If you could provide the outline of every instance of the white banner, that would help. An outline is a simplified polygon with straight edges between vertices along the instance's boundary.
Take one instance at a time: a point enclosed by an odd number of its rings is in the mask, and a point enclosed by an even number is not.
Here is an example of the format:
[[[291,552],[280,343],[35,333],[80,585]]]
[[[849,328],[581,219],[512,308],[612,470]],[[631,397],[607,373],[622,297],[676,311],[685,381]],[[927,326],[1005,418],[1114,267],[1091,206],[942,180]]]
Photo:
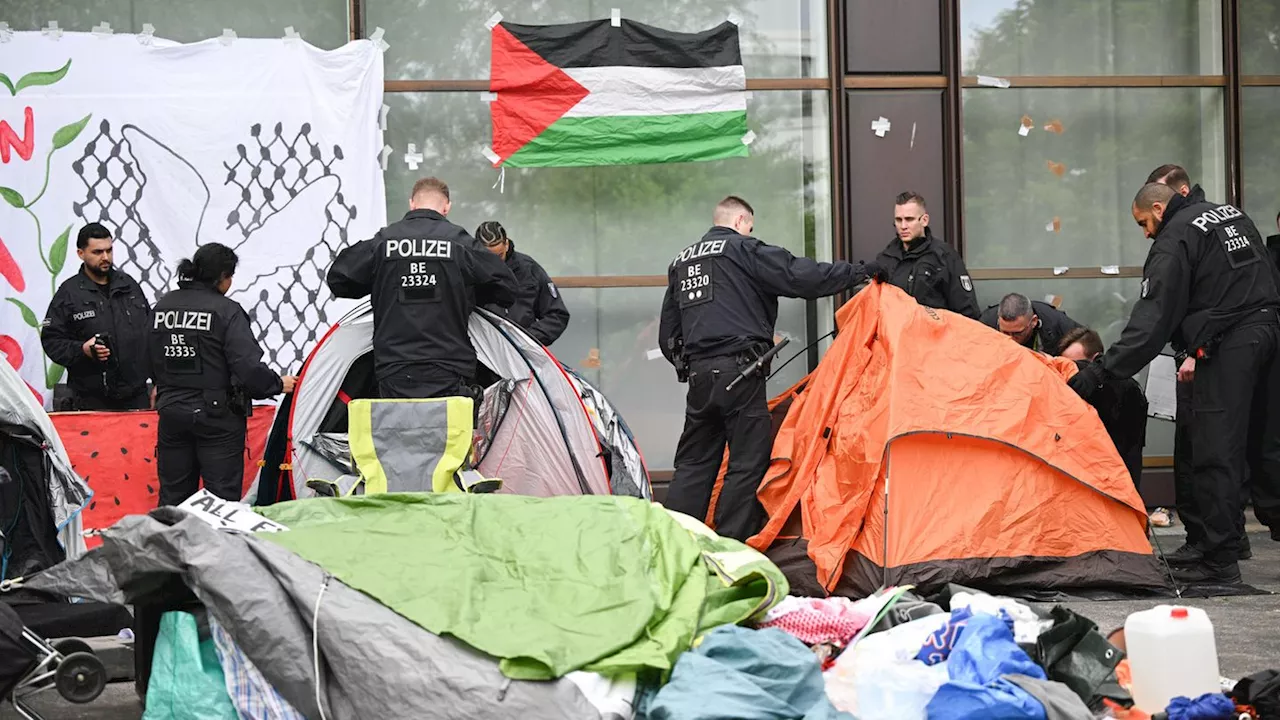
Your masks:
[[[0,43],[0,352],[48,406],[62,370],[50,365],[40,349],[38,326],[58,284],[81,269],[75,250],[76,233],[87,222],[102,222],[115,236],[115,265],[139,281],[151,302],[174,286],[176,264],[206,242],[220,242],[236,249],[241,259],[230,296],[248,310],[270,365],[280,371],[297,371],[310,348],[348,306],[332,300],[323,277],[339,249],[370,236],[385,224],[385,190],[380,166],[383,57],[372,41],[359,41],[325,52],[296,39],[213,39],[186,45],[137,35],[19,32]]]
[[[277,532],[287,530],[285,526],[259,515],[247,504],[233,501],[222,500],[202,487],[198,492],[183,502],[177,507],[195,515],[215,528],[249,533],[256,532]]]

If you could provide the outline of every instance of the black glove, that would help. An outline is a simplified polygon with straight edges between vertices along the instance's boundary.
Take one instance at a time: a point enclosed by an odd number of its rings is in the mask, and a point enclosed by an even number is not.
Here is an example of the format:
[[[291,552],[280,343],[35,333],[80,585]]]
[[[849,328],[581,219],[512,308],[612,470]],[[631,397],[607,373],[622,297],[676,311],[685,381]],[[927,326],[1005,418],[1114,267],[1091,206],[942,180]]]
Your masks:
[[[1077,363],[1080,370],[1068,382],[1069,387],[1087,402],[1097,390],[1101,388],[1106,379],[1106,373],[1100,361],[1088,362],[1081,361]]]
[[[868,278],[873,279],[881,283],[888,282],[889,278],[887,270],[876,261],[860,263],[859,271]]]

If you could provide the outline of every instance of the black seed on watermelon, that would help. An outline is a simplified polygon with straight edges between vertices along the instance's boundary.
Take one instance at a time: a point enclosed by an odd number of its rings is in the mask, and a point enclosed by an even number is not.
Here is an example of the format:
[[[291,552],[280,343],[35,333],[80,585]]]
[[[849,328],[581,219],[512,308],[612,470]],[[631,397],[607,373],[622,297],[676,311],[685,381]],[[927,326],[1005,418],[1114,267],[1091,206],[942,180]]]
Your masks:
[[[113,498],[115,505],[119,506],[121,503],[120,504],[120,500],[118,497],[114,497],[116,498]]]
[[[149,463],[151,463],[152,462],[152,458],[148,457],[146,458],[144,458],[144,462]]]
[[[97,458],[99,454],[99,452],[94,450],[91,454],[91,459],[93,458]]]
[[[146,487],[148,494],[155,494],[155,490],[154,489],[151,485],[147,484]]]
[[[149,423],[143,422],[139,424],[141,428],[147,428],[149,427]]]
[[[127,455],[128,451],[126,448],[122,447],[121,446],[120,451],[122,455]]]
[[[81,431],[80,435],[83,436],[87,436],[89,435],[89,431],[85,430],[83,431]]]
[[[129,480],[129,476],[128,473],[125,473],[123,477],[123,478],[125,481]]]
[[[96,501],[91,501],[89,508],[90,510],[94,510],[96,507]]]

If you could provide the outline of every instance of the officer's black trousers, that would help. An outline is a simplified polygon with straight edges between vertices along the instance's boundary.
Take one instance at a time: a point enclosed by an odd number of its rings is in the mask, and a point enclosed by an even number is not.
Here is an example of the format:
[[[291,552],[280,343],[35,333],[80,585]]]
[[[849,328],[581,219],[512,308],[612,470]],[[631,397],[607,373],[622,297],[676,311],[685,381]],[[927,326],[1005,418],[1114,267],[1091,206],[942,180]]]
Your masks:
[[[225,500],[239,501],[243,496],[246,431],[247,420],[222,408],[212,411],[172,405],[159,411],[157,447],[156,451],[160,505],[178,505],[198,491],[201,477],[208,492]]]
[[[1192,438],[1192,383],[1177,382],[1177,406],[1174,439],[1174,477],[1176,508],[1178,517],[1186,529],[1186,543],[1194,547],[1202,547],[1205,533],[1202,516],[1194,495],[1194,471],[1191,448]]]
[[[71,407],[78,411],[114,411],[147,410],[150,405],[149,392],[145,391],[129,398],[110,399],[99,395],[93,395],[78,393],[74,393],[71,402]]]
[[[768,411],[764,378],[757,374],[738,383],[730,393],[725,387],[737,377],[743,366],[735,356],[691,361],[684,428],[676,450],[674,475],[664,504],[668,508],[691,516],[701,521],[706,519],[711,497],[727,443],[729,448],[729,462],[714,518],[717,532],[723,536],[745,541],[760,530],[765,520],[764,512],[756,497],[756,492],[768,467],[771,450],[771,421]]]
[[[379,396],[384,399],[422,399],[455,396],[471,396],[471,391],[467,384],[466,379],[454,372],[429,366],[414,366],[401,368],[378,380]]]
[[[1274,525],[1280,506],[1280,327],[1273,310],[1264,314],[1265,322],[1250,321],[1229,331],[1206,359],[1198,360],[1192,395],[1192,427],[1193,497],[1204,523],[1203,549],[1206,561],[1218,564],[1235,563],[1239,550],[1242,517],[1241,487],[1247,476],[1257,517],[1266,525]]]

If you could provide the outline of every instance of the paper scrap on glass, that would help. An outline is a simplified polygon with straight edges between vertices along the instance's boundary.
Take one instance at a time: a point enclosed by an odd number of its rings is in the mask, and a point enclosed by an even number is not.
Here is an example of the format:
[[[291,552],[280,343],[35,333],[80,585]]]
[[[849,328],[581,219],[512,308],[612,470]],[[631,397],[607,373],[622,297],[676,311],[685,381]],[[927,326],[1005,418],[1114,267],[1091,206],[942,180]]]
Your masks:
[[[979,86],[992,87],[1006,89],[1011,85],[1009,80],[1002,78],[982,75],[978,75],[976,79]]]
[[[1069,171],[1069,174],[1075,177],[1083,176],[1088,170],[1081,168],[1074,168]]]
[[[598,369],[601,367],[600,352],[598,348],[592,348],[589,352],[587,356],[582,362],[582,367],[589,369]]]
[[[1066,164],[1059,163],[1052,161],[1046,161],[1048,169],[1059,178],[1063,177],[1067,170]]]
[[[1024,137],[1028,136],[1030,132],[1034,127],[1034,121],[1029,115],[1023,115],[1020,121],[1019,135]]]
[[[1177,370],[1175,358],[1167,355],[1159,355],[1149,364],[1145,393],[1148,403],[1148,416],[1173,421],[1176,417],[1177,406],[1176,377]]]
[[[1118,275],[1120,272],[1119,266],[1115,265],[1104,265],[1106,266],[1101,266],[1100,270],[1102,274],[1111,275]]]
[[[1061,135],[1064,131],[1064,127],[1060,120],[1055,119],[1043,126],[1044,130],[1052,133]]]
[[[1046,232],[1060,233],[1062,225],[1060,217],[1055,216],[1045,227]]]
[[[1047,294],[1044,298],[1044,302],[1053,306],[1058,307],[1061,301],[1060,297],[1053,294]]]
[[[661,359],[664,357],[660,348],[654,348],[646,351],[646,359],[650,361]]]
[[[879,118],[871,123],[871,128],[877,137],[883,138],[891,128],[891,123],[887,118],[880,116]]]
[[[1056,277],[1064,274],[1070,270],[1069,266],[1055,266],[1053,269],[1053,273]]]

